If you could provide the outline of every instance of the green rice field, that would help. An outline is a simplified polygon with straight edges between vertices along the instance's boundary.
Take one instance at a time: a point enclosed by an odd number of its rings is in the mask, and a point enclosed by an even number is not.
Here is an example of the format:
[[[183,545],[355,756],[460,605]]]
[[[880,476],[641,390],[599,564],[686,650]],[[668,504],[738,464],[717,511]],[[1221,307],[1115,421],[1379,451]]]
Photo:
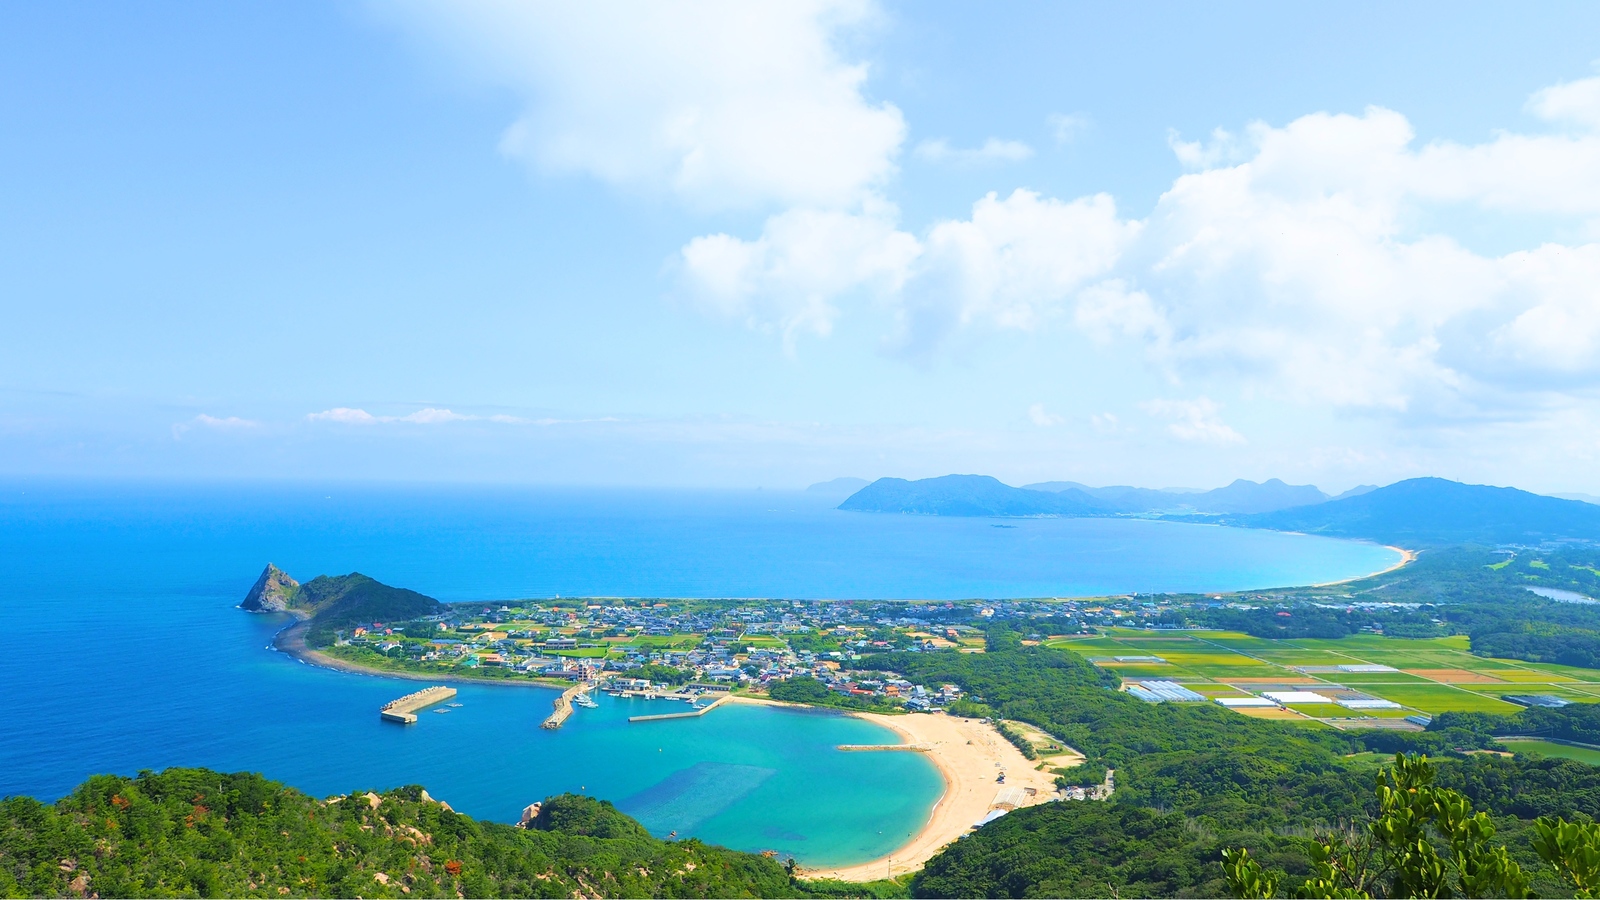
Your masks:
[[[1600,670],[1474,656],[1465,635],[1421,640],[1356,634],[1342,639],[1272,640],[1226,631],[1153,632],[1133,629],[1110,629],[1100,636],[1054,640],[1050,646],[1073,650],[1128,681],[1159,679],[1174,681],[1208,697],[1258,695],[1266,691],[1290,690],[1352,692],[1401,704],[1400,710],[1352,710],[1332,704],[1297,704],[1292,707],[1305,723],[1322,722],[1344,727],[1377,727],[1414,714],[1436,715],[1448,711],[1512,713],[1521,708],[1500,698],[1507,694],[1550,694],[1575,702],[1600,702]],[[1390,666],[1394,671],[1362,672],[1338,671],[1339,666]],[[1583,749],[1554,745],[1568,751]]]
[[[1600,765],[1600,750],[1541,740],[1509,740],[1504,742],[1507,747],[1516,752],[1530,752],[1549,757],[1569,758],[1594,765]]]

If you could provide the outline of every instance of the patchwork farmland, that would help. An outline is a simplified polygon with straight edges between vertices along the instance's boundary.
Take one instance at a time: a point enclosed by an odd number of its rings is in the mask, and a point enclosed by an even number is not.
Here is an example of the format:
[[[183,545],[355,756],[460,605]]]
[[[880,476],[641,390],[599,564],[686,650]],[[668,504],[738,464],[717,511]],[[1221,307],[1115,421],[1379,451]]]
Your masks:
[[[1600,670],[1475,656],[1469,650],[1466,635],[1428,639],[1393,638],[1380,635],[1356,635],[1340,639],[1264,639],[1237,632],[1209,631],[1156,632],[1130,629],[1110,629],[1100,636],[1062,638],[1049,643],[1085,655],[1095,664],[1117,673],[1125,683],[1171,682],[1246,715],[1349,728],[1420,729],[1411,718],[1455,711],[1514,713],[1521,707],[1500,698],[1509,695],[1550,695],[1574,702],[1600,702]]]

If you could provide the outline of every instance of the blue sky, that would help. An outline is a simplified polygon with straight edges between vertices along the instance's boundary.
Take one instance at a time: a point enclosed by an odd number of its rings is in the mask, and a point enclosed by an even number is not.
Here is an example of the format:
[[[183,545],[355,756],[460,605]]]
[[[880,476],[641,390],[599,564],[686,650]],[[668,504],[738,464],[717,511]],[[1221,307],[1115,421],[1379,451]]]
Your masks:
[[[465,3],[4,4],[0,21],[0,474],[14,476],[352,478],[785,488],[833,477],[987,472],[1005,479],[1204,486],[1275,476],[1332,490],[1424,474],[1558,491],[1600,491],[1600,39],[1600,8],[1592,4],[1146,5],[869,3],[522,6]]]

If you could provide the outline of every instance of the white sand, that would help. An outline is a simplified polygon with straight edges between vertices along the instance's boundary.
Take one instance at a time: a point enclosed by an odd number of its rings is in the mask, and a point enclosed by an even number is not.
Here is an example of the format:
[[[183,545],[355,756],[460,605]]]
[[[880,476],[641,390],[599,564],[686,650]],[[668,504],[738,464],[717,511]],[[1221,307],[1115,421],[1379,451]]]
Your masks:
[[[946,788],[922,829],[906,844],[885,857],[849,867],[801,871],[804,877],[866,882],[916,871],[943,848],[963,835],[992,808],[998,794],[1005,788],[1035,788],[1036,794],[1023,800],[1027,806],[1055,799],[1054,775],[1038,769],[992,727],[980,721],[937,714],[888,715],[867,713],[848,713],[895,731],[905,743],[922,746],[945,780]],[[736,696],[738,702],[771,702]],[[1007,777],[1003,785],[996,781],[1002,769]]]

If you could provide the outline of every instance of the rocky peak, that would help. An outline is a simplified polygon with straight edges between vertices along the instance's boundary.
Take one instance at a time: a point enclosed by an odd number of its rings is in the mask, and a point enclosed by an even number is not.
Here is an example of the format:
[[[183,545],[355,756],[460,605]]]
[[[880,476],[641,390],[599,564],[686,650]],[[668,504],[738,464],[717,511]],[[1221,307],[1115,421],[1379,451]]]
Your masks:
[[[269,563],[240,606],[244,610],[255,612],[281,612],[289,609],[300,586],[298,582],[273,564]]]

